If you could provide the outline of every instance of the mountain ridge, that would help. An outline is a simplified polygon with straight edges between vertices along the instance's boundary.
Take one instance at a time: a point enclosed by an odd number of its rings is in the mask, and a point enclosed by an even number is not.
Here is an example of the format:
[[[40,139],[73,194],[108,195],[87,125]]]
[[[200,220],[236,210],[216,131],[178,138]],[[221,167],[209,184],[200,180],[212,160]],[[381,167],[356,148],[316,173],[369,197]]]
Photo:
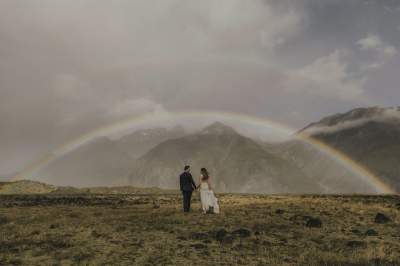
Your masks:
[[[297,132],[297,134],[307,134],[311,135],[322,132],[324,128],[337,126],[342,124],[341,128],[345,128],[356,127],[365,123],[372,121],[391,123],[398,123],[400,118],[400,107],[383,107],[376,106],[372,107],[356,108],[344,113],[339,113],[325,117],[316,122],[311,123],[302,129]],[[322,130],[318,130],[319,127]]]
[[[400,107],[383,108],[379,107],[361,108],[355,109],[344,114],[339,114],[325,118],[316,123],[310,124],[313,126],[306,127],[300,134],[306,133],[311,137],[320,141],[342,152],[350,157],[355,161],[368,169],[373,173],[383,179],[388,185],[393,187],[396,191],[400,191]],[[351,121],[362,121],[362,123],[344,124],[352,117],[357,117]]]
[[[282,155],[281,148],[277,148],[275,154],[261,145],[254,140],[241,135],[231,128],[220,123],[215,123],[198,132],[179,139],[168,140],[158,145],[137,161],[133,171],[128,180],[129,184],[136,186],[178,187],[177,178],[184,164],[191,164],[195,175],[198,175],[200,167],[205,167],[209,169],[212,176],[216,177],[215,186],[218,191],[227,192],[301,193],[308,193],[351,192],[349,188],[354,187],[356,183],[352,181],[345,181],[346,175],[352,175],[347,171],[341,173],[343,177],[341,183],[329,176],[324,174],[324,180],[310,174],[304,174],[304,161],[302,166],[289,158]],[[360,185],[359,188],[354,188],[355,192],[372,191],[369,186]],[[326,158],[325,165],[331,164],[332,158]],[[319,158],[320,153],[312,158]],[[302,147],[302,153],[306,152]],[[320,169],[321,173],[326,169]],[[337,163],[336,167],[341,167]]]
[[[110,186],[130,184],[137,186],[156,186],[170,188],[177,188],[177,176],[181,171],[184,164],[192,164],[196,180],[200,166],[208,168],[217,181],[216,188],[221,191],[280,193],[295,191],[290,188],[297,186],[301,192],[307,192],[307,185],[311,192],[323,193],[352,192],[345,186],[354,187],[354,193],[370,191],[368,187],[354,183],[354,174],[338,164],[332,157],[326,156],[315,148],[300,141],[293,140],[277,143],[265,143],[239,134],[235,129],[220,122],[216,122],[190,134],[186,133],[183,128],[164,129],[160,128],[139,130],[118,139],[111,139],[107,137],[99,138],[58,159],[54,163],[35,174],[34,180],[46,182],[61,186],[78,185],[82,187],[95,186]],[[400,164],[397,162],[400,155],[400,115],[400,107],[388,108],[372,107],[370,108],[357,108],[348,112],[329,116],[307,126],[298,133],[308,135],[344,153],[382,178],[387,184],[399,187]],[[147,145],[135,147],[135,142],[141,142],[144,138]],[[138,152],[134,151],[135,157],[128,153],[138,147]],[[119,142],[126,137],[129,143]],[[136,140],[136,136],[144,137]]]

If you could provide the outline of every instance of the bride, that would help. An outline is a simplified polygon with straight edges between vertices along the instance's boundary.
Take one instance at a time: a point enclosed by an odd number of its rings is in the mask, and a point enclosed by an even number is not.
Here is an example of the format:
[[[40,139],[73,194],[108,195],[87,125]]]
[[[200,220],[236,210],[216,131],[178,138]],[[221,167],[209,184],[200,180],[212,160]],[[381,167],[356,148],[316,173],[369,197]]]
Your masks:
[[[218,214],[220,210],[219,209],[218,200],[215,196],[213,191],[211,187],[209,174],[206,168],[202,168],[201,170],[200,183],[199,188],[200,186],[200,195],[202,208],[204,215],[208,212],[210,212],[210,208],[212,208],[213,212]]]

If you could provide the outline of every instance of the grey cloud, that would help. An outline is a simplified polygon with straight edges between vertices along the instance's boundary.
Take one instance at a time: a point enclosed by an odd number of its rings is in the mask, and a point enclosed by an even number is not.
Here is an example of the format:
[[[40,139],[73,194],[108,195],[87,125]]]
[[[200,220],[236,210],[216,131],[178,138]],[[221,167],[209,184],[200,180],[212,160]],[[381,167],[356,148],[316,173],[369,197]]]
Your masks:
[[[381,122],[390,123],[394,121],[397,122],[400,118],[400,109],[396,108],[389,108],[368,118],[349,120],[344,121],[331,126],[322,126],[318,125],[307,128],[304,132],[306,134],[311,135],[325,133],[334,133],[343,130],[349,129],[360,126],[373,121],[377,122]]]
[[[356,43],[370,34],[378,35],[383,43],[399,49],[400,39],[397,28],[400,24],[398,13],[399,2],[391,1],[347,1],[343,0],[321,1],[308,0],[294,1],[255,1],[231,0],[182,1],[176,0],[155,1],[151,0],[131,1],[86,0],[82,1],[50,0],[35,1],[23,0],[2,0],[0,6],[0,173],[15,171],[61,144],[86,132],[116,121],[131,113],[162,112],[196,109],[231,111],[264,117],[299,128],[326,115],[360,106],[375,104],[390,105],[399,96],[398,76],[391,68],[400,64],[398,54],[383,62],[374,57],[371,51],[361,51]],[[377,92],[377,86],[385,95]]]

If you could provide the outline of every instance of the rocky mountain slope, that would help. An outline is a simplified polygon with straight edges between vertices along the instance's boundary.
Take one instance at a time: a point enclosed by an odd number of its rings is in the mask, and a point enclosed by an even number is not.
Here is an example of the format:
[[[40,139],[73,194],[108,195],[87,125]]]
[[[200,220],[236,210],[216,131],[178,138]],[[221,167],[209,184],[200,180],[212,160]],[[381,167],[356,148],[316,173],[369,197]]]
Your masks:
[[[396,108],[386,108],[374,107],[372,108],[359,108],[343,114],[339,114],[325,118],[318,122],[309,125],[298,133],[309,135],[343,152],[372,171],[381,178],[400,192],[400,107]]]
[[[323,188],[323,193],[331,194],[334,193],[374,193],[374,189],[367,183],[358,175],[349,168],[345,167],[338,161],[330,155],[323,152],[310,144],[303,141],[294,139],[295,140],[288,141],[281,143],[264,143],[263,146],[270,152],[290,162],[298,167],[304,173]]]

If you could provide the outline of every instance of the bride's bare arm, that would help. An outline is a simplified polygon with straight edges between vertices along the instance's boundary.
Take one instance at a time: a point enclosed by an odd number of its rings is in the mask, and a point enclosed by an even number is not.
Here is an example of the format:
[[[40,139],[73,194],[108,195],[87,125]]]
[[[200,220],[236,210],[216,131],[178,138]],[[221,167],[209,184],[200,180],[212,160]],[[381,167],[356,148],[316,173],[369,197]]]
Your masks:
[[[211,183],[209,179],[207,181],[209,189],[212,190]]]
[[[202,180],[202,178],[203,177],[199,176],[199,180],[198,187],[196,188],[200,189]]]

